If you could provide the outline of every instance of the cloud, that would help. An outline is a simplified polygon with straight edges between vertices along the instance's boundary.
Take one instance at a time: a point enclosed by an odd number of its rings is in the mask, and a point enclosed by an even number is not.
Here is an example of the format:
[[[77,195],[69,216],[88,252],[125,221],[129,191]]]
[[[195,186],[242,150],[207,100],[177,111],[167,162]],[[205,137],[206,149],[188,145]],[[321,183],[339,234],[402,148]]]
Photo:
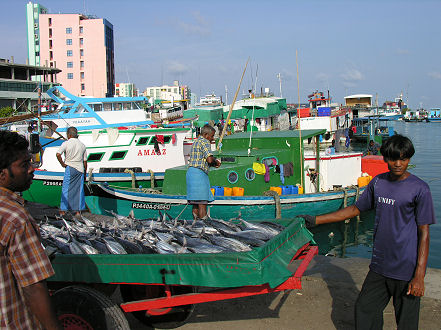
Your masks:
[[[187,34],[192,35],[207,36],[211,34],[211,30],[208,21],[200,14],[201,13],[196,11],[191,14],[190,18],[192,21],[191,23],[182,21],[183,20],[177,20],[176,24],[178,28]]]
[[[360,81],[364,79],[363,74],[358,70],[354,68],[350,69],[346,69],[346,71],[340,75],[343,79],[344,80],[350,82],[355,82]]]
[[[441,73],[436,71],[431,71],[433,72],[429,72],[428,75],[430,77],[434,79],[436,79],[441,80]]]
[[[358,69],[354,68],[348,68],[339,76],[342,78],[343,82],[342,82],[345,87],[355,87],[359,81],[364,80],[364,76],[363,75]]]
[[[172,74],[184,74],[190,71],[188,66],[184,64],[177,61],[171,61],[167,63],[167,71]]]

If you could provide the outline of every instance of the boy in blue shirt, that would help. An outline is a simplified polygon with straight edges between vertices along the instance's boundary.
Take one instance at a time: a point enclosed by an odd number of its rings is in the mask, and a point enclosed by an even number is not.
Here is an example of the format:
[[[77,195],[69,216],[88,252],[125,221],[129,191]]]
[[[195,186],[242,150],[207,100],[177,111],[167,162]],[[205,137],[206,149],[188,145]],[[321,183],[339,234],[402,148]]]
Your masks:
[[[309,215],[303,216],[308,226],[336,222],[355,217],[364,211],[375,209],[375,220],[372,257],[369,271],[363,285],[355,306],[355,321],[357,329],[382,329],[383,323],[383,311],[392,296],[398,329],[417,329],[419,320],[420,297],[424,295],[424,280],[429,250],[429,225],[435,223],[434,207],[429,186],[423,181],[407,171],[408,164],[415,151],[412,143],[408,138],[401,135],[393,135],[381,147],[380,151],[388,165],[389,172],[377,175],[369,184],[360,198],[355,204],[335,212],[314,217]]]

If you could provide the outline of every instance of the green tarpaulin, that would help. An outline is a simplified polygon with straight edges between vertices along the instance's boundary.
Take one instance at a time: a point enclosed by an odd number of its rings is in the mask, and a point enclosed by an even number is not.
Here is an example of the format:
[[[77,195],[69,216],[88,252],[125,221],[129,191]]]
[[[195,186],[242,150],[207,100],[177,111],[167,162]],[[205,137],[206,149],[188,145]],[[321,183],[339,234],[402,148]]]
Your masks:
[[[52,262],[56,274],[49,281],[96,283],[137,283],[156,284],[161,283],[213,287],[237,287],[249,285],[259,285],[267,283],[272,287],[276,287],[292,275],[287,266],[298,249],[312,240],[312,234],[305,228],[303,220],[297,219],[293,220],[281,220],[280,223],[288,227],[285,230],[262,246],[249,252],[235,253],[203,254],[184,254],[162,255],[158,254],[136,255],[58,255]]]

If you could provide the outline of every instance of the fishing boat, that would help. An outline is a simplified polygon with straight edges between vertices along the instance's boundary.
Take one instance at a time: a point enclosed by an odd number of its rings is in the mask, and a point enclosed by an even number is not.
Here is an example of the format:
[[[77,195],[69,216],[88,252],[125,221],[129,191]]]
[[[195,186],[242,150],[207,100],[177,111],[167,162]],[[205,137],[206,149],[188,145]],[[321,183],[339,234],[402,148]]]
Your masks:
[[[371,140],[373,140],[380,144],[385,140],[392,136],[396,133],[392,124],[388,119],[385,119],[380,116],[370,116],[368,117],[354,118],[352,122],[350,133],[351,138],[354,142],[359,143],[367,143]]]
[[[111,184],[118,187],[147,188],[154,188],[162,185],[163,176],[166,168],[185,164],[184,149],[185,139],[190,130],[189,128],[138,128],[134,129],[108,128],[106,129],[89,131],[85,130],[79,132],[79,140],[86,145],[88,168],[86,181],[92,181]],[[59,163],[56,157],[58,146],[47,146],[42,154],[41,161],[34,175],[33,183],[28,190],[23,193],[23,197],[27,200],[53,206],[59,206],[64,170]]]
[[[402,93],[400,96],[394,99],[394,101],[386,101],[384,102],[382,107],[379,107],[374,110],[374,114],[379,116],[384,120],[398,120],[402,118],[403,118],[402,109],[407,108],[407,105],[404,103]]]
[[[352,120],[352,112],[350,108],[344,108],[331,103],[331,98],[328,91],[328,96],[326,97],[323,92],[316,91],[308,96],[309,107],[298,108],[295,120],[291,118],[292,122],[297,121],[296,128],[307,129],[327,129],[321,140],[322,143],[330,143],[336,138],[335,133],[338,131],[345,131],[350,127]]]
[[[427,116],[427,111],[423,109],[419,109],[415,110],[407,110],[403,117],[403,120],[406,122],[421,122],[426,120]]]
[[[427,122],[441,122],[441,109],[439,108],[431,108],[426,119]]]
[[[302,213],[317,214],[333,211],[354,202],[360,192],[357,183],[361,173],[361,153],[354,152],[330,153],[320,147],[319,138],[326,130],[298,130],[236,133],[224,138],[221,149],[213,154],[222,161],[222,167],[210,169],[209,176],[216,200],[207,206],[211,216],[225,219],[238,218],[249,219],[283,217],[290,218]],[[121,189],[110,184],[90,182],[86,202],[92,213],[105,214],[110,210],[120,214],[128,214],[132,209],[137,218],[156,216],[159,210],[165,210],[172,216],[181,216],[188,219],[192,217],[191,208],[187,205],[185,180],[187,165],[166,169],[163,185],[156,194],[143,192],[138,189]]]

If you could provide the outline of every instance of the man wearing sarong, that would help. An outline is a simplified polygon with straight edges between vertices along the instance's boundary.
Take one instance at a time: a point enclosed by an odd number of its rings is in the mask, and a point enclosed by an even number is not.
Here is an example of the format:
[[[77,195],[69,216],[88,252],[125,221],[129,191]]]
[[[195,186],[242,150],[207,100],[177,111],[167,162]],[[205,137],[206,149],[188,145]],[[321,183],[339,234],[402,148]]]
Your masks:
[[[58,150],[56,156],[61,165],[65,170],[64,178],[62,188],[60,207],[60,214],[64,215],[66,211],[74,211],[76,216],[79,216],[81,211],[85,209],[84,182],[87,169],[87,160],[86,147],[82,142],[78,140],[78,133],[76,127],[69,127],[67,131],[67,136],[68,140],[63,143]],[[65,158],[63,162],[62,156],[63,152],[65,154]]]
[[[208,174],[210,166],[218,168],[221,164],[220,160],[216,159],[213,156],[211,152],[211,143],[214,138],[215,131],[213,127],[209,125],[206,125],[202,127],[200,136],[198,138],[193,144],[190,155],[186,177],[187,191],[187,201],[194,206],[192,211],[194,219],[204,219],[207,214],[207,204],[213,201],[214,197],[210,189],[210,184]]]

